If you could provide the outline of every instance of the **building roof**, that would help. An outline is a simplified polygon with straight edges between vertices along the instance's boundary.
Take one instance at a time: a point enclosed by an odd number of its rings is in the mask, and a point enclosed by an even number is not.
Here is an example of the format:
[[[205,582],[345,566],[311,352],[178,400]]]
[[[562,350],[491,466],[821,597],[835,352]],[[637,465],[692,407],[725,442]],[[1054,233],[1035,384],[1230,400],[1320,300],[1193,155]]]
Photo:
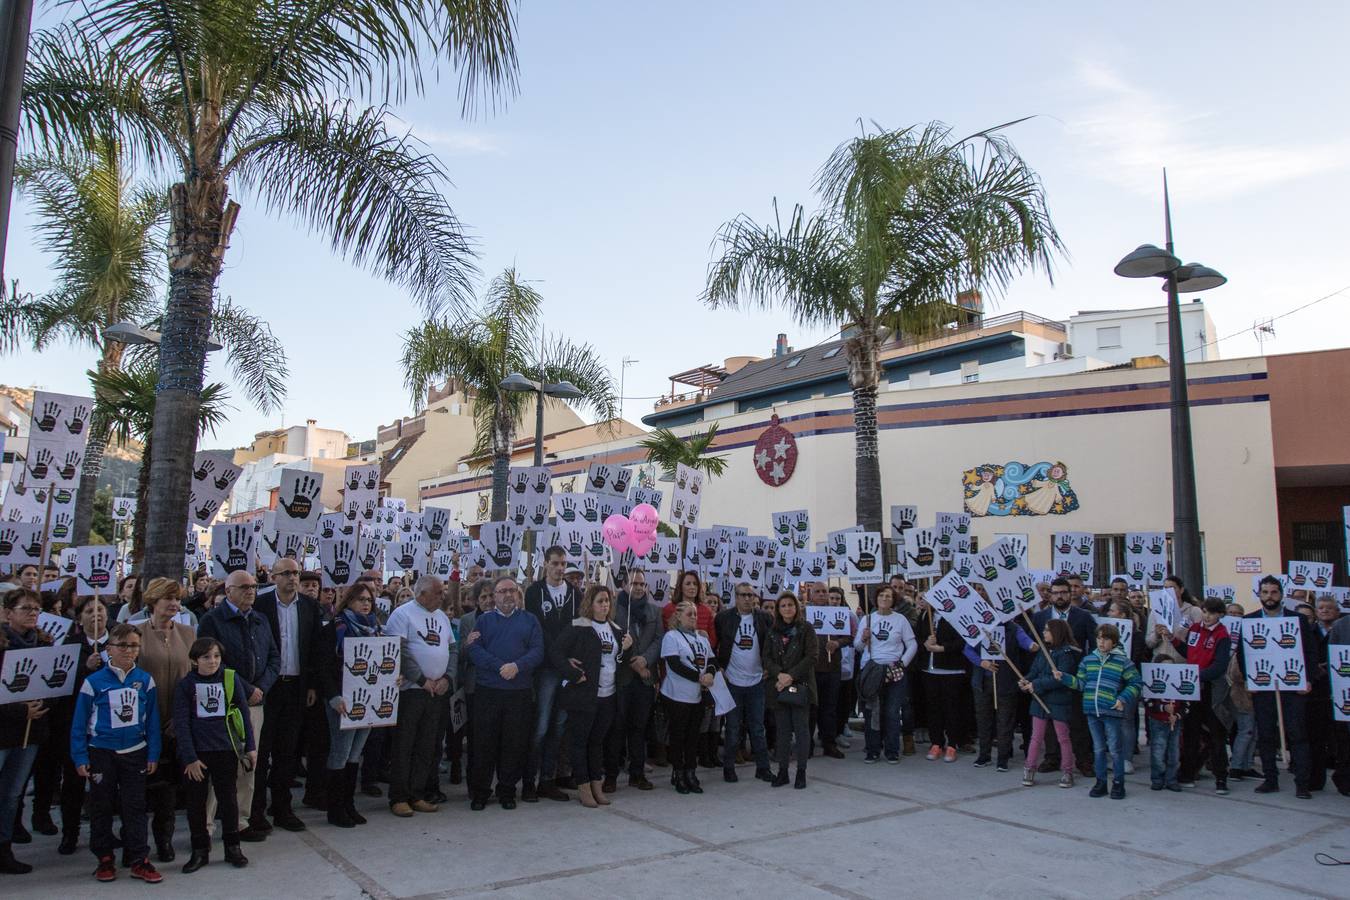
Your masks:
[[[843,339],[791,352],[785,355],[748,363],[734,373],[725,377],[706,400],[710,405],[769,388],[814,381],[826,377],[834,377],[847,373],[847,362]]]
[[[407,435],[399,439],[380,459],[380,482],[387,480],[394,469],[405,457],[407,453],[412,447],[426,432],[418,431],[410,435]]]

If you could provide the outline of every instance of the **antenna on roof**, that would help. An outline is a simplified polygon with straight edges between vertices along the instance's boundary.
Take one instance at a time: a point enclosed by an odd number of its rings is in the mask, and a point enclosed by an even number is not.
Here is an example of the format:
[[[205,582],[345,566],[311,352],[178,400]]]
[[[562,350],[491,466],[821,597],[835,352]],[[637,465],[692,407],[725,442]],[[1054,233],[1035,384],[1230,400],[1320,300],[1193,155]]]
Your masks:
[[[1256,321],[1253,326],[1253,331],[1259,346],[1261,355],[1264,356],[1264,344],[1267,339],[1275,339],[1276,333],[1273,323],[1273,317],[1268,319]]]

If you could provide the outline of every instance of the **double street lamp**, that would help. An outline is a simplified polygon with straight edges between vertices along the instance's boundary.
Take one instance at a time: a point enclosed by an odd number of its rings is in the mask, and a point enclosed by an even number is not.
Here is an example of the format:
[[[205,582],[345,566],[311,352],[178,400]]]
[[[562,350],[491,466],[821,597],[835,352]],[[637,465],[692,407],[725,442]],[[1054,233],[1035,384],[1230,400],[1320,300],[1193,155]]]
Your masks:
[[[1226,284],[1227,278],[1214,269],[1195,263],[1182,264],[1174,250],[1166,176],[1164,172],[1165,249],[1146,243],[1127,255],[1114,267],[1115,274],[1128,278],[1163,278],[1168,298],[1168,329],[1173,505],[1173,568],[1191,592],[1203,592],[1203,572],[1185,355],[1179,294],[1210,290]]]
[[[161,342],[162,336],[160,332],[141,326],[129,321],[121,321],[105,328],[102,333],[103,337],[107,340],[115,341],[128,345],[139,345],[152,344],[157,345]],[[223,346],[213,334],[207,339],[206,350],[212,352],[222,350]]]
[[[541,468],[543,461],[544,396],[565,400],[581,399],[584,392],[569,382],[549,383],[542,381],[535,381],[520,373],[512,373],[499,383],[500,390],[515,392],[535,392],[537,396],[536,409],[536,423],[534,447],[534,466]]]

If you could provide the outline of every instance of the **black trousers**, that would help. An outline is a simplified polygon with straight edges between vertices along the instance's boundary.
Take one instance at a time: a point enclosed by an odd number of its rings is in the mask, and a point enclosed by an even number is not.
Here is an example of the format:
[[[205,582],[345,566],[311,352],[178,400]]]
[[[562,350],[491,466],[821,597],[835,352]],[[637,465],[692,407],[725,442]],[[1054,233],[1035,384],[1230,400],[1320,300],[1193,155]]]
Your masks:
[[[1012,756],[1013,730],[1017,709],[1017,698],[1013,688],[1006,687],[1015,683],[1015,677],[1010,670],[1004,669],[998,676],[997,705],[995,701],[994,679],[986,672],[982,672],[986,676],[972,681],[972,688],[976,717],[978,752],[980,757],[990,757],[996,741],[997,745],[997,758],[1000,763],[1006,763]]]
[[[839,673],[831,671],[817,671],[815,675],[817,684],[818,706],[816,727],[823,747],[830,748],[834,746],[840,729],[838,718],[841,680]]]
[[[1210,768],[1216,779],[1226,779],[1228,773],[1227,730],[1214,712],[1211,700],[1213,687],[1207,682],[1202,687],[1200,702],[1187,703],[1183,723],[1179,771],[1179,781],[1192,782],[1199,771],[1204,748],[1208,748]],[[1123,731],[1128,723],[1122,723]]]
[[[426,690],[414,688],[402,691],[399,699],[398,722],[393,730],[390,757],[389,803],[406,802],[425,797],[428,778],[436,763],[443,726],[439,711],[444,705],[437,702],[440,698],[431,696]]]
[[[146,859],[149,853],[145,786],[146,782],[147,752],[146,748],[122,754],[100,748],[90,747],[90,761],[91,849],[96,857],[114,856],[113,816],[120,813],[124,860],[135,862]]]
[[[1291,753],[1296,788],[1307,789],[1310,783],[1311,769],[1310,749],[1306,730],[1306,696],[1288,692],[1278,692],[1283,709],[1285,736]],[[1257,743],[1265,781],[1274,785],[1278,781],[1279,711],[1277,707],[1276,691],[1253,691],[1252,697],[1257,729]]]
[[[962,698],[970,693],[964,688],[968,680],[963,673],[945,674],[922,672],[926,700],[925,705],[930,743],[943,747],[957,747],[963,736],[960,720]]]
[[[683,703],[662,695],[661,701],[665,707],[669,734],[668,759],[675,770],[694,769],[698,764],[697,754],[699,737],[703,719],[703,706],[701,702]]]
[[[615,729],[618,704],[617,694],[604,698],[597,698],[597,704],[594,710],[569,710],[566,733],[573,777],[579,783],[603,780],[605,776],[604,755],[610,732]]]
[[[645,778],[645,763],[647,755],[647,731],[654,703],[655,691],[653,686],[644,683],[640,678],[635,677],[616,690],[616,719],[610,731],[605,752],[605,773],[607,777],[617,777],[626,754],[629,776],[633,779]]]
[[[306,689],[302,678],[284,675],[274,683],[264,699],[264,719],[258,743],[258,753],[250,815],[251,820],[261,819],[267,810],[276,815],[292,811],[290,784],[295,775],[295,764],[301,748],[301,737],[305,714]],[[270,807],[268,801],[269,788],[271,792]]]
[[[193,781],[190,777],[184,776],[188,823],[191,837],[191,847],[195,850],[209,850],[211,843],[206,813],[208,792],[213,786],[217,804],[217,812],[222,825],[222,836],[224,845],[237,845],[239,841],[239,812],[236,795],[238,762],[234,751],[200,751],[197,758],[207,767],[202,781]],[[320,768],[317,757],[312,765]]]
[[[305,793],[305,800],[322,800],[325,796],[327,772],[327,762],[330,748],[329,725],[324,701],[320,697],[313,705],[305,708],[301,742],[306,762]]]
[[[518,784],[523,778],[534,716],[533,704],[528,684],[524,690],[504,690],[477,685],[474,692],[471,716],[473,723],[470,751],[469,787],[471,799],[486,802],[491,795],[494,772],[497,780],[497,794],[500,799],[515,799]]]
[[[162,738],[161,764],[153,775],[146,776],[146,803],[151,813],[151,833],[156,844],[171,843],[175,829],[179,776],[180,769],[177,764],[177,745],[174,739],[164,734]]]
[[[1308,737],[1310,748],[1310,790],[1322,790],[1325,786],[1328,770],[1336,767],[1337,753],[1337,729],[1334,721],[1330,694],[1320,695],[1315,693],[1308,695],[1306,717]]]
[[[789,753],[795,743],[795,756],[799,772],[805,770],[810,754],[811,735],[809,725],[809,709],[807,705],[795,706],[779,703],[773,708],[776,736],[776,758],[780,770],[787,770]]]

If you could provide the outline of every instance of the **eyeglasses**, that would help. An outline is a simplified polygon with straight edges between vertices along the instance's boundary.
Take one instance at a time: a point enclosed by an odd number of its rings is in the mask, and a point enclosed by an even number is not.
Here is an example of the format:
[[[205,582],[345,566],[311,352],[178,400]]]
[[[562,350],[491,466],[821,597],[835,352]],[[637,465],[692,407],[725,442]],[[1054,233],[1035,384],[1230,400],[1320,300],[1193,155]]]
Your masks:
[[[14,612],[35,613],[41,613],[41,606],[26,605],[14,607]]]
[[[753,592],[738,591],[736,594],[737,597],[752,598],[756,596]]]
[[[121,649],[132,650],[139,650],[141,645],[138,643],[132,643],[120,642],[118,643],[112,643],[108,646]]]
[[[287,570],[289,571],[276,572],[272,573],[274,578],[285,577],[299,577],[300,574],[298,570]]]
[[[493,594],[504,596],[509,595],[520,594],[518,588],[507,588],[505,589],[495,589]]]
[[[228,588],[228,590],[241,591],[255,593],[259,589],[255,583],[250,585],[236,585]]]

